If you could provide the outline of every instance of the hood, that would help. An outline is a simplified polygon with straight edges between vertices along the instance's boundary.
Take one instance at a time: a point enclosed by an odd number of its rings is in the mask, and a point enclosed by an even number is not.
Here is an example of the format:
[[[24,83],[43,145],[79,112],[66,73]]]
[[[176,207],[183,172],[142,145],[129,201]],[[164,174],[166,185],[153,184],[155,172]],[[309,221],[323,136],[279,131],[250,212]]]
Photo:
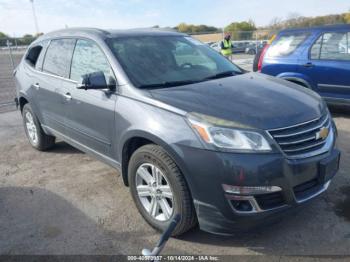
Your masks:
[[[241,75],[176,87],[150,90],[151,95],[157,100],[185,111],[202,114],[239,123],[239,124],[264,130],[294,125],[320,117],[325,109],[324,103],[318,94],[305,88],[281,79],[257,73],[250,73]]]

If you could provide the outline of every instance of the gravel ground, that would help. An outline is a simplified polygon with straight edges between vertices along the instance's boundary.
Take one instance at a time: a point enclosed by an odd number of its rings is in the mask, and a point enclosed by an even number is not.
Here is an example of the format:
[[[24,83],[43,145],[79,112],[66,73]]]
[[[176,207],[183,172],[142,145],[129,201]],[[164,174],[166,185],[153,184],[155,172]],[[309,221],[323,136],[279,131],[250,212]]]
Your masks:
[[[62,142],[58,142],[55,148],[47,152],[38,152],[31,147],[25,137],[19,112],[0,113],[0,254],[140,254],[143,247],[152,247],[157,242],[159,234],[149,227],[136,210],[128,190],[123,184],[121,176],[115,170]],[[348,160],[350,155],[350,111],[340,108],[333,113],[339,130],[339,145],[342,151],[342,159],[340,171],[325,194],[300,209],[293,215],[270,227],[249,233],[235,235],[231,237],[222,237],[204,233],[197,228],[177,239],[171,239],[164,250],[165,254],[230,255],[350,255],[350,164]],[[266,257],[266,261],[272,260]]]

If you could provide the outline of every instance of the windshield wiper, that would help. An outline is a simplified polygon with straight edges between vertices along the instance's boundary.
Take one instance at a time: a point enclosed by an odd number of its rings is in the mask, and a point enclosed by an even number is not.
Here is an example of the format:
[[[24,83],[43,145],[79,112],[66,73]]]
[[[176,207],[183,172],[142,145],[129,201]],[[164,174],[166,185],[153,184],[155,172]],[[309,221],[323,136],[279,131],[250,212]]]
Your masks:
[[[137,87],[140,88],[162,88],[173,87],[178,86],[191,84],[195,83],[202,82],[213,79],[217,79],[225,77],[233,76],[235,75],[242,74],[242,72],[231,70],[232,71],[227,71],[223,72],[198,80],[191,80],[171,81],[167,81],[159,83],[149,84],[141,85]]]
[[[216,79],[227,77],[234,76],[234,75],[241,74],[241,73],[236,71],[230,70],[232,71],[227,71],[216,74],[205,78],[205,80]]]
[[[205,79],[207,80],[212,79],[216,79],[226,77],[233,76],[237,73],[234,71],[224,71],[226,72],[222,72],[211,76],[206,77]]]
[[[178,86],[191,84],[199,82],[200,81],[190,80],[184,80],[182,81],[164,81],[166,82],[152,84],[140,85],[139,88],[160,88],[173,87]]]

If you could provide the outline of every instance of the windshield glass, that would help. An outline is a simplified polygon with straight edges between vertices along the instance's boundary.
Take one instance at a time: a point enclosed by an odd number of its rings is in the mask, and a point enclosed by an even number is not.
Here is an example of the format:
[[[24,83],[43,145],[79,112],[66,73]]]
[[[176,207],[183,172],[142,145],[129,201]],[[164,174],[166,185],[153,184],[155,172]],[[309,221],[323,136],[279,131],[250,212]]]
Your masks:
[[[215,51],[203,43],[187,36],[132,36],[128,37],[123,37],[111,38],[106,41],[131,81],[135,86],[140,88],[163,87],[182,85],[240,74],[243,72],[240,69]]]

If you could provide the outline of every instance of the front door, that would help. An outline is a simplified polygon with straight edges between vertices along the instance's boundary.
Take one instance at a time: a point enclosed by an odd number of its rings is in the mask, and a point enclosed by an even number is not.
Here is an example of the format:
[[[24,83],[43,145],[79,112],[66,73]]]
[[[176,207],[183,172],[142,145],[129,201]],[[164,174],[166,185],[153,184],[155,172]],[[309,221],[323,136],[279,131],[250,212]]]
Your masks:
[[[299,67],[299,71],[311,79],[314,89],[322,96],[326,98],[339,99],[350,99],[350,32],[344,31],[338,31],[334,32],[326,32],[321,35],[311,48],[309,57],[306,61],[301,61],[301,65]]]
[[[115,80],[113,72],[103,52],[96,43],[91,40],[79,39],[76,44],[73,55],[71,66],[70,81],[64,81],[62,86],[65,98],[65,106],[66,136],[96,152],[107,156],[111,156],[111,147],[113,136],[115,130],[114,123],[114,114],[116,99],[115,92],[110,90],[89,90],[77,89],[77,85],[83,75],[99,71],[104,72],[107,82]]]

